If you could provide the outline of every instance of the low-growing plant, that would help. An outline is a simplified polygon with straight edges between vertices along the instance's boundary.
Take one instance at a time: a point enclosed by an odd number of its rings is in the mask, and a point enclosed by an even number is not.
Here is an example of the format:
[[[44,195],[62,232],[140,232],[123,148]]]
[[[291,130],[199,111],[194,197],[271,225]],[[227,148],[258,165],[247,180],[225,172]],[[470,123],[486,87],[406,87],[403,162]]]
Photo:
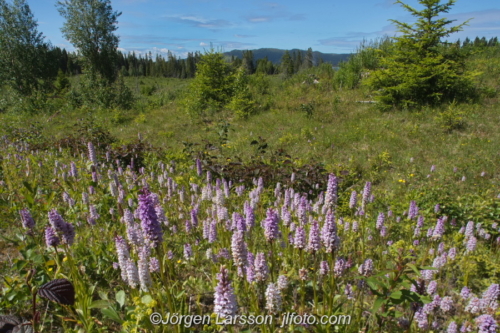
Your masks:
[[[312,103],[309,103],[305,104],[301,104],[300,107],[300,111],[304,113],[305,114],[307,118],[311,118],[313,115],[314,108],[314,104]]]
[[[156,90],[156,86],[154,85],[143,85],[145,86],[141,86],[141,94],[145,95],[146,96],[151,96]]]
[[[466,112],[459,107],[456,103],[451,103],[446,109],[438,114],[435,118],[438,125],[446,132],[451,132],[455,130],[461,130],[465,128],[466,124]]]
[[[72,87],[67,96],[70,103],[74,108],[85,106],[92,108],[96,107],[105,109],[110,108],[115,108],[130,109],[134,104],[135,100],[131,90],[125,84],[122,76],[120,76],[112,85],[105,79],[95,75],[82,75],[83,77],[79,79],[78,85]]]

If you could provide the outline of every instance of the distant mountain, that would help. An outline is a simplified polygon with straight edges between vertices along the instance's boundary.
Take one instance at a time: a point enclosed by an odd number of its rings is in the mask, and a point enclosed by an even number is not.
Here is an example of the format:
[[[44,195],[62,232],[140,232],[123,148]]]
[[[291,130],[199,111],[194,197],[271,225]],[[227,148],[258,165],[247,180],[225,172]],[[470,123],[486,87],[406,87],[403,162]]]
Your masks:
[[[286,50],[271,48],[260,48],[262,49],[251,50],[253,53],[255,61],[266,57],[275,64],[279,63]],[[316,63],[321,57],[325,63],[326,62],[330,63],[336,67],[341,61],[346,61],[352,54],[342,54],[324,53],[317,51],[313,51],[313,56]],[[223,54],[230,57],[234,56],[238,58],[242,58],[244,50],[232,50]],[[300,51],[304,57],[306,50],[293,49],[289,51],[292,56],[294,52]]]

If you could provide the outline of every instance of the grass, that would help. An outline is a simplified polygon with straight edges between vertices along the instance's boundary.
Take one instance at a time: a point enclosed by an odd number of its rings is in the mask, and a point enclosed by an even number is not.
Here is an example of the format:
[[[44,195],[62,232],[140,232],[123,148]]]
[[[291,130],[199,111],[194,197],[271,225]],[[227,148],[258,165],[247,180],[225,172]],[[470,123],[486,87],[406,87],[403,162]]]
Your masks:
[[[381,114],[369,105],[355,102],[369,99],[369,93],[363,89],[353,90],[337,90],[330,86],[329,81],[321,79],[319,85],[303,85],[300,78],[283,82],[277,78],[273,78],[268,92],[261,100],[261,106],[267,98],[272,101],[268,108],[248,120],[233,119],[229,113],[216,115],[206,123],[187,118],[178,102],[189,81],[179,79],[129,78],[126,83],[132,87],[138,99],[139,110],[77,110],[33,117],[2,115],[5,123],[13,122],[19,124],[38,120],[46,137],[62,137],[72,131],[71,126],[77,119],[90,114],[97,119],[97,123],[106,128],[123,143],[136,138],[138,133],[155,146],[179,150],[183,148],[183,142],[200,143],[204,140],[213,141],[217,139],[216,126],[220,120],[229,121],[228,151],[248,160],[253,152],[250,142],[260,137],[265,139],[271,150],[282,148],[303,163],[313,160],[329,165],[354,163],[368,174],[381,154],[390,155],[392,171],[380,179],[381,187],[390,188],[396,175],[404,171],[398,166],[404,166],[411,157],[420,169],[429,169],[432,164],[449,173],[455,166],[467,177],[473,177],[485,170],[500,170],[496,147],[500,144],[500,132],[498,128],[498,104],[490,100],[481,105],[458,105],[453,107],[464,113],[464,128],[446,132],[435,118],[441,109],[424,108],[415,112],[404,111]],[[156,91],[150,96],[140,95],[140,89],[144,86],[156,86]],[[308,117],[301,109],[301,105],[313,105],[312,115]]]

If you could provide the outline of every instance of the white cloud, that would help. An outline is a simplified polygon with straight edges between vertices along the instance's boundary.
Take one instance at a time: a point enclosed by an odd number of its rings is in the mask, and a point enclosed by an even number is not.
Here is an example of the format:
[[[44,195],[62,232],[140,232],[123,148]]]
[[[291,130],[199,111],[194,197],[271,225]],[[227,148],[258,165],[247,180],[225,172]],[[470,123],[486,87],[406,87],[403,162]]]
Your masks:
[[[252,18],[249,18],[249,21],[252,22],[266,22],[270,21],[270,18],[266,17],[256,17]]]
[[[209,45],[209,44],[202,42],[200,42],[200,46],[204,47]]]
[[[196,27],[212,29],[221,29],[221,28],[234,26],[234,23],[227,21],[223,19],[208,19],[203,17],[192,15],[175,15],[173,16],[164,16],[167,20],[180,22],[185,24],[189,24]]]
[[[247,38],[256,37],[253,35],[249,35],[235,34],[234,37],[239,38]]]
[[[192,16],[180,16],[179,18],[182,20],[192,21],[201,23],[205,23],[209,21],[208,20],[200,17]]]

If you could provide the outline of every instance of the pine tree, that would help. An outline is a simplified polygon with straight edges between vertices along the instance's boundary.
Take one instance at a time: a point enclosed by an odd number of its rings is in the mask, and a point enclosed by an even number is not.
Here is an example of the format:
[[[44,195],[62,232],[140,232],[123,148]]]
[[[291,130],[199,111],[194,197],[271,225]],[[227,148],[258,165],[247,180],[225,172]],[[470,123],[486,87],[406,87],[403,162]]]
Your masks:
[[[440,13],[447,13],[455,2],[454,0],[441,4],[441,0],[418,0],[425,8],[419,11],[398,0],[397,2],[419,20],[413,25],[392,20],[397,26],[402,35],[392,39],[396,40],[380,60],[381,68],[373,72],[366,82],[375,92],[376,98],[382,110],[387,110],[393,107],[411,108],[420,105],[433,105],[454,100],[463,101],[473,97],[475,93],[472,78],[475,74],[465,71],[465,53],[456,48],[443,46],[440,39],[460,30],[468,21],[453,27],[446,27],[453,21],[445,18],[436,19]]]

